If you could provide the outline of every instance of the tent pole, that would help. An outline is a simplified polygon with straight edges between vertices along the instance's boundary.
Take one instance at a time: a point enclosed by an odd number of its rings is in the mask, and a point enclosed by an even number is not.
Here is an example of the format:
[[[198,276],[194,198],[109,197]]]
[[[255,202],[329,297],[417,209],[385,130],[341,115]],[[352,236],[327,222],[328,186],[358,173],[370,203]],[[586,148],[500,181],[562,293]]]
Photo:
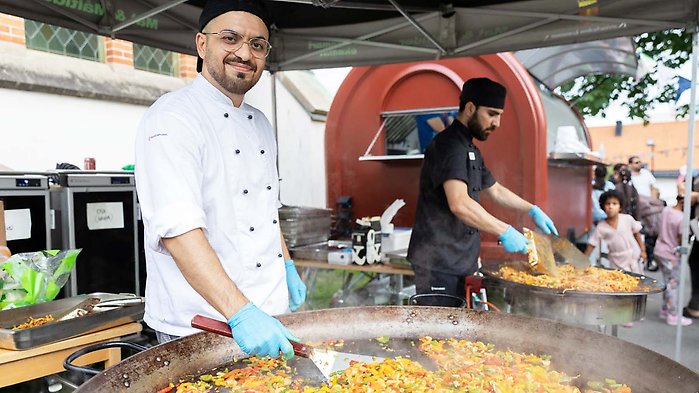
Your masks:
[[[692,56],[691,87],[690,91],[691,96],[689,108],[688,146],[687,153],[687,168],[685,178],[685,194],[683,210],[683,220],[680,265],[680,274],[677,299],[678,299],[676,312],[678,317],[676,329],[675,352],[675,361],[680,362],[681,355],[682,333],[682,326],[681,322],[682,314],[682,309],[684,305],[685,274],[689,253],[689,235],[690,231],[689,226],[693,171],[694,135],[696,111],[697,73],[699,50],[699,31],[695,25],[692,33],[693,41]],[[699,290],[696,287],[691,290]]]
[[[275,138],[278,144],[278,135],[277,112],[277,77],[276,72],[270,72],[271,80],[271,103],[272,109],[271,107],[272,122]]]
[[[271,82],[271,114],[272,118],[271,120],[274,133],[275,141],[279,147],[278,123],[277,108],[277,73],[270,70]],[[278,174],[280,169],[279,166],[279,160],[280,150],[278,146],[277,148],[276,163]]]
[[[447,50],[427,31],[408,13],[394,0],[388,0],[395,9],[408,21],[426,38],[443,54],[447,54]]]

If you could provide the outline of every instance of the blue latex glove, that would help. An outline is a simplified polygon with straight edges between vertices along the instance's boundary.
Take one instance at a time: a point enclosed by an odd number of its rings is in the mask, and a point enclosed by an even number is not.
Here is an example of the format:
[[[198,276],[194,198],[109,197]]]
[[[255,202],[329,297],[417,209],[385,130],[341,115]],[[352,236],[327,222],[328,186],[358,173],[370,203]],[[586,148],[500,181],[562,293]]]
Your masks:
[[[287,328],[282,325],[280,321],[261,311],[251,302],[249,302],[228,320],[228,324],[231,328],[233,337],[244,352],[249,355],[277,357],[281,351],[285,359],[291,359],[294,355],[293,348],[289,340],[300,341]]]
[[[506,230],[499,237],[500,241],[507,252],[516,253],[526,253],[527,249],[526,247],[528,242],[525,236],[511,226],[508,226]]]
[[[290,297],[289,302],[291,311],[295,311],[304,303],[306,298],[307,288],[301,279],[294,264],[294,260],[286,260],[285,262],[287,286]]]
[[[558,233],[553,222],[538,206],[534,205],[528,213],[532,218],[537,227],[545,234],[550,234],[552,233],[558,237]]]

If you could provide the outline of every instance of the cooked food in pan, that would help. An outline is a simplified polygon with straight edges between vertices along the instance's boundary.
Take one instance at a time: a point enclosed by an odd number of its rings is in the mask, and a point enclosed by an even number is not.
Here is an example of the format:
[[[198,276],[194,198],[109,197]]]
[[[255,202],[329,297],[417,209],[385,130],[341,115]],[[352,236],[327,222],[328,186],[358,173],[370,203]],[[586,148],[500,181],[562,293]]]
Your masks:
[[[571,376],[552,369],[550,357],[506,351],[496,350],[494,345],[476,341],[458,340],[437,340],[424,336],[418,343],[419,350],[436,364],[436,370],[428,370],[415,361],[404,357],[387,358],[381,362],[371,363],[353,363],[345,370],[334,375],[320,387],[303,386],[301,381],[292,377],[292,371],[283,360],[250,358],[244,360],[247,366],[230,371],[226,369],[201,376],[196,380],[182,382],[165,387],[157,393],[187,393],[225,391],[233,393],[264,392],[310,393],[427,392],[445,393],[450,392],[534,392],[563,393],[631,393],[631,389],[626,385],[610,380],[583,383],[578,376]]]
[[[34,318],[30,316],[27,320],[27,322],[21,324],[13,327],[12,330],[18,330],[40,326],[50,322],[55,321],[52,315],[49,314],[42,317]]]
[[[535,286],[560,289],[597,292],[630,292],[643,291],[644,287],[640,283],[640,279],[619,270],[611,270],[595,267],[590,267],[583,269],[578,269],[571,265],[567,264],[558,266],[558,275],[555,277],[547,275],[535,275],[526,269],[521,268],[520,264],[515,263],[502,265],[496,273],[497,276],[505,280]]]

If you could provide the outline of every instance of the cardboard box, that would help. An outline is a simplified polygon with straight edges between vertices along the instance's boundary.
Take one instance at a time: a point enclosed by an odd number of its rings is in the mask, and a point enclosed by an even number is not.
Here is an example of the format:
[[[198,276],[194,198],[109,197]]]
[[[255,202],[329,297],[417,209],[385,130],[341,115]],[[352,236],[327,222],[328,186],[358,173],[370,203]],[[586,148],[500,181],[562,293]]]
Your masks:
[[[4,206],[3,201],[0,200],[0,246],[5,246],[7,245],[6,240],[6,227],[5,223]]]

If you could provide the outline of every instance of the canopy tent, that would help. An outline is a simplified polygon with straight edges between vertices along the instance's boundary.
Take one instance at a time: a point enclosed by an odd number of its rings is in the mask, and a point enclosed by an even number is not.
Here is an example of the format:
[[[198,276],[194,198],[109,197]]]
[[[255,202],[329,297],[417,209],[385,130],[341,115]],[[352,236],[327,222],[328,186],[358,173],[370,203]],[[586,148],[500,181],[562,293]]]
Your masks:
[[[275,25],[271,40],[274,48],[267,62],[271,71],[380,64],[511,51],[589,41],[694,25],[699,0],[673,0],[671,4],[655,0],[534,0],[526,1],[444,0],[436,1],[402,0],[265,0],[274,20]],[[197,54],[193,37],[197,30],[198,16],[205,0],[0,0],[0,12],[188,54]]]
[[[518,0],[443,0],[427,2],[422,0],[263,0],[269,8],[275,23],[271,38],[273,49],[267,63],[270,71],[381,64],[529,49],[584,42],[675,28],[688,29],[694,33],[692,67],[691,108],[696,108],[696,87],[699,45],[697,26],[699,22],[699,0]],[[195,55],[194,37],[203,0],[0,0],[0,12],[48,23],[184,53]],[[691,177],[687,175],[682,244],[682,266],[686,264],[689,246],[689,221]],[[695,111],[690,111],[688,146],[694,146],[694,127]],[[681,324],[677,325],[675,357],[679,361],[681,347]],[[687,148],[687,173],[692,173],[693,149]],[[681,305],[684,286],[684,270],[680,278],[679,301]]]
[[[618,37],[609,39],[518,51],[514,54],[527,69],[529,73],[551,90],[580,76],[595,74],[613,74],[635,76],[638,64],[635,51],[635,45],[631,37]]]

